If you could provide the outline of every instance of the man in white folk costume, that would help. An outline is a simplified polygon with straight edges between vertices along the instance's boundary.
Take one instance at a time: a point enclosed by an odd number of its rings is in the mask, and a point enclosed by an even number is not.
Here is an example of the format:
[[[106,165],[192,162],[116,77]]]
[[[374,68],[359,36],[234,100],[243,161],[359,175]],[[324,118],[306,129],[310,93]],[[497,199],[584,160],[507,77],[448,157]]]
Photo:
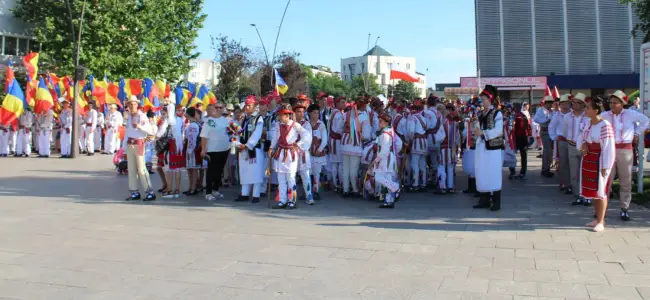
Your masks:
[[[642,136],[649,123],[648,117],[637,111],[624,108],[624,105],[631,104],[625,94],[620,90],[613,93],[610,97],[610,111],[604,112],[601,116],[610,123],[614,133],[616,154],[614,164],[611,175],[612,179],[618,177],[620,184],[620,193],[619,198],[621,207],[620,218],[624,221],[629,221],[630,217],[628,212],[631,201],[632,187],[632,168],[634,163],[633,144]]]
[[[46,158],[50,156],[50,146],[52,131],[54,121],[53,110],[49,108],[47,111],[41,112],[38,117],[39,119],[38,123],[39,127],[38,141],[39,147],[38,146],[39,157],[44,157]]]
[[[121,126],[123,122],[123,118],[121,113],[117,109],[117,105],[112,103],[109,107],[110,111],[107,116],[105,125],[106,129],[106,134],[104,140],[104,153],[109,154],[114,154],[119,148],[119,126]]]
[[[72,124],[73,119],[72,110],[69,106],[69,101],[62,97],[58,100],[62,103],[62,110],[59,116],[60,121],[61,125],[60,142],[61,150],[61,158],[71,158],[72,147],[76,147],[78,145],[76,143],[72,143]]]
[[[16,152],[15,156],[19,156],[29,157],[31,154],[32,134],[32,127],[34,123],[34,115],[31,110],[31,108],[26,108],[22,115],[19,117],[19,121]]]
[[[384,202],[378,207],[383,208],[394,208],[394,202],[397,196],[400,186],[398,175],[397,160],[396,154],[402,149],[402,141],[395,133],[391,127],[391,117],[388,113],[383,113],[378,116],[379,122],[380,132],[376,140],[377,154],[370,166],[374,177],[375,184],[379,190],[380,198]]]
[[[123,140],[123,147],[127,156],[128,168],[128,183],[130,196],[126,199],[127,201],[140,200],[139,184],[141,185],[146,195],[143,201],[152,201],[156,200],[156,195],[152,187],[148,171],[147,170],[145,160],[145,141],[147,137],[155,135],[156,131],[154,124],[151,124],[145,113],[139,110],[139,106],[140,102],[134,94],[129,99],[126,104],[129,109],[127,116],[125,134]]]
[[[543,98],[543,107],[539,107],[536,111],[533,121],[540,125],[540,134],[542,142],[542,176],[551,178],[555,175],[550,171],[553,158],[553,150],[552,141],[549,132],[549,126],[552,120],[553,115],[552,106],[555,100],[552,96],[547,96]]]
[[[96,132],[96,128],[98,123],[98,115],[94,103],[88,103],[89,110],[84,118],[84,122],[85,126],[84,131],[85,135],[84,137],[85,147],[84,152],[90,156],[94,155],[95,149],[95,134],[102,134]]]
[[[346,101],[345,97],[341,96],[335,99],[334,102],[335,107],[329,119],[328,134],[329,141],[328,142],[328,150],[329,152],[328,157],[330,165],[331,175],[331,182],[335,190],[342,193],[343,171],[343,156],[341,146],[342,137],[345,123],[345,114],[343,111],[345,107]]]
[[[298,169],[298,161],[300,159],[300,153],[307,143],[311,143],[310,136],[312,135],[298,123],[290,119],[294,113],[289,104],[281,104],[280,109],[277,111],[279,122],[274,125],[273,132],[274,130],[269,156],[272,160],[272,170],[278,174],[278,184],[279,201],[273,207],[273,209],[292,209],[296,208],[296,173]]]
[[[430,175],[433,180],[437,179],[438,177],[437,173],[439,164],[440,148],[441,140],[436,140],[435,135],[438,131],[442,123],[443,118],[441,113],[438,111],[437,106],[439,101],[438,97],[432,95],[427,98],[427,108],[423,111],[423,115],[427,118],[427,136],[428,158],[431,165],[431,170]]]
[[[327,164],[327,145],[328,137],[326,124],[321,120],[319,118],[320,109],[318,105],[313,104],[308,107],[308,113],[310,117],[310,126],[312,130],[312,138],[310,150],[311,160],[311,171],[313,190],[312,192],[314,200],[320,200],[319,188],[320,184],[320,173]]]
[[[298,154],[298,168],[297,170],[300,176],[302,183],[305,195],[300,197],[300,200],[305,200],[307,204],[312,205],[314,204],[311,171],[311,167],[312,167],[310,150],[312,138],[311,134],[312,130],[310,123],[305,117],[306,108],[307,108],[305,104],[310,102],[305,95],[300,95],[298,101],[292,105],[292,109],[294,112],[294,119],[302,128],[308,132],[305,136],[301,135],[300,138],[300,150]]]
[[[12,126],[11,125],[7,126],[0,124],[0,157],[7,157],[9,153],[9,136],[10,136],[8,128]]]
[[[447,104],[445,113],[442,118],[441,124],[442,123],[435,135],[435,139],[441,141],[438,162],[439,163],[437,173],[437,193],[442,194],[451,193],[455,193],[454,172],[457,156],[457,151],[460,144],[460,140],[457,122],[454,115],[455,111],[455,108],[453,104]]]
[[[274,122],[274,118],[273,113],[269,112],[269,106],[272,100],[270,96],[262,96],[258,104],[258,115],[262,117],[263,122],[264,126],[260,143],[262,147],[263,152],[266,153],[270,149],[270,145],[272,137],[270,136],[271,132],[272,124]],[[260,194],[261,197],[265,197],[267,190],[265,189],[270,179],[272,184],[277,184],[278,183],[273,181],[272,174],[267,174],[265,172],[263,181],[262,186],[262,190]],[[262,156],[264,166],[268,166],[268,157]]]
[[[564,116],[562,127],[563,135],[566,139],[568,154],[568,164],[570,183],[568,191],[576,198],[572,204],[573,205],[577,205],[592,206],[592,199],[585,199],[580,196],[580,172],[581,168],[582,154],[578,148],[576,148],[576,142],[586,126],[587,126],[588,119],[585,115],[586,95],[582,93],[577,93],[572,100],[572,111]]]
[[[9,155],[15,155],[16,153],[16,145],[17,131],[17,127],[15,128],[12,126],[8,126],[9,134]]]
[[[103,132],[105,127],[105,122],[106,122],[104,113],[103,113],[99,111],[97,113],[97,123],[95,132],[94,137],[94,152],[102,152],[102,149],[104,145],[102,143]]]
[[[410,169],[409,164],[406,160],[409,156],[408,152],[409,148],[407,136],[408,136],[408,123],[409,111],[406,107],[406,103],[403,101],[398,101],[400,102],[396,105],[395,114],[392,121],[392,127],[393,131],[401,140],[403,147],[396,153],[397,159],[397,168],[398,166],[397,174],[400,185],[404,185],[406,186],[410,185],[410,178],[408,170]]]
[[[356,101],[356,105],[352,106],[345,114],[345,119],[341,147],[343,158],[343,196],[346,197],[350,196],[350,189],[353,191],[352,195],[356,197],[360,195],[360,187],[358,182],[360,161],[363,151],[363,145],[371,140],[371,124],[366,110],[366,106],[369,100],[367,96],[359,96]]]
[[[549,125],[549,134],[556,146],[557,155],[559,159],[559,166],[558,170],[560,189],[568,194],[572,194],[572,190],[570,180],[570,168],[568,154],[569,156],[568,143],[563,128],[563,121],[565,117],[571,113],[571,101],[573,97],[571,94],[565,94],[560,96],[559,105],[560,110],[553,115],[551,122]]]
[[[425,188],[427,181],[427,169],[426,158],[428,154],[427,133],[428,128],[426,120],[422,113],[424,107],[421,99],[417,99],[412,103],[411,113],[408,119],[408,132],[407,136],[410,146],[411,160],[410,164],[412,172],[412,183],[410,191],[417,192]]]
[[[254,114],[257,103],[257,96],[249,95],[245,101],[244,111],[245,115],[241,124],[242,130],[237,148],[238,154],[238,161],[239,175],[241,187],[241,195],[234,201],[248,201],[252,191],[252,203],[258,203],[260,196],[267,166],[264,163],[263,157],[264,153],[262,148],[261,141],[264,125],[263,117],[258,115]]]
[[[503,115],[497,108],[497,88],[487,84],[479,96],[482,102],[483,110],[479,116],[480,128],[475,128],[474,133],[477,137],[477,143],[475,153],[475,167],[477,189],[480,194],[479,203],[473,208],[488,208],[492,211],[496,211],[500,210],[501,202],[502,176],[503,159],[502,154],[505,144],[503,128]]]

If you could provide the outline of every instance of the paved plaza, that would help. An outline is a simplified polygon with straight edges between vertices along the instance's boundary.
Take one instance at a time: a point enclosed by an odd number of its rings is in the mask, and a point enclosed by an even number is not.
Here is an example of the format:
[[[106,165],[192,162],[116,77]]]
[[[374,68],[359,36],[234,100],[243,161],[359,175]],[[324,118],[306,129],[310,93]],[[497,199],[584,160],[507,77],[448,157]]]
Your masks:
[[[461,194],[441,196],[430,193],[405,194],[394,210],[379,210],[374,203],[358,199],[342,199],[328,192],[313,208],[302,204],[294,211],[270,211],[264,201],[257,204],[232,202],[238,191],[233,187],[225,189],[226,199],[211,204],[201,197],[159,200],[152,203],[126,202],[126,176],[116,176],[109,156],[96,156],[73,160],[5,158],[0,161],[0,299],[164,300],[169,299],[333,300],[428,299],[578,300],[593,299],[629,300],[650,299],[650,211],[633,206],[633,221],[625,224],[618,220],[618,202],[613,200],[606,232],[594,234],[583,227],[594,213],[592,208],[571,206],[571,198],[560,193],[554,180],[539,178],[539,161],[535,159],[527,181],[504,182],[502,211],[496,213],[470,209],[476,199]],[[466,180],[459,168],[459,188],[464,188]]]

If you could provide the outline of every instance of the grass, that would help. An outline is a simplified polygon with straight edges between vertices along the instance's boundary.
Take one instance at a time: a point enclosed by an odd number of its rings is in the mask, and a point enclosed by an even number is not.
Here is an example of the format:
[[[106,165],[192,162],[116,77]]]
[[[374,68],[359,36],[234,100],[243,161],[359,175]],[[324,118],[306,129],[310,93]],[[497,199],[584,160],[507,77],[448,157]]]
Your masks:
[[[643,177],[643,193],[636,193],[638,187],[637,182],[636,175],[633,175],[632,192],[632,202],[636,203],[636,204],[645,206],[650,208],[650,178]],[[620,188],[620,184],[617,178],[612,184],[612,192],[615,196],[617,199],[619,194]]]

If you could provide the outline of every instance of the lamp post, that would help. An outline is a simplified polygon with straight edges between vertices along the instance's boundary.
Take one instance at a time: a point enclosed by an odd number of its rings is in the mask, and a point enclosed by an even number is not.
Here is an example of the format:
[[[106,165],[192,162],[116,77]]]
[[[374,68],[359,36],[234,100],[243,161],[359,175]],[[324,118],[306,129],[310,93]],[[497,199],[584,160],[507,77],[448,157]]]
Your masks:
[[[69,0],[64,0],[67,7],[70,20],[72,39],[75,43],[75,52],[73,87],[73,91],[72,112],[73,116],[72,120],[71,141],[71,158],[76,158],[79,153],[78,143],[79,130],[78,121],[79,121],[77,108],[78,98],[78,78],[80,74],[79,65],[80,47],[82,31],[83,31],[83,22],[86,4],[86,0],[83,1],[79,22],[79,28],[78,32],[75,32],[74,19],[72,12],[72,8]]]
[[[251,26],[255,28],[257,34],[264,51],[267,64],[271,69],[273,68],[270,61],[269,62],[269,57],[265,47],[265,45],[259,31],[257,26],[255,25],[257,24],[250,24]],[[272,88],[273,84],[273,77],[270,77],[270,85]]]
[[[291,0],[288,0],[283,13],[279,27],[277,33],[273,52],[273,56],[271,58],[271,64],[274,64],[274,61],[276,53],[277,45],[281,30],[286,13],[291,2]],[[273,79],[275,75],[275,72],[274,65],[271,65],[271,86],[273,86]]]

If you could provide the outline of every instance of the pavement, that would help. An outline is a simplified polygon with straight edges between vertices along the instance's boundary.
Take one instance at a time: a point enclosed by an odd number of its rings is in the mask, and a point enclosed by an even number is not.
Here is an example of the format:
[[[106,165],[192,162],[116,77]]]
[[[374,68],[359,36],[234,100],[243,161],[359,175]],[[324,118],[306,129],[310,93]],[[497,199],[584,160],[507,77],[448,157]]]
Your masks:
[[[462,194],[440,196],[428,192],[405,194],[394,210],[381,210],[373,203],[358,199],[342,199],[328,192],[313,208],[302,204],[294,211],[268,210],[265,201],[257,204],[232,202],[238,191],[233,187],[224,189],[227,198],[211,204],[201,197],[158,200],[152,203],[122,201],[127,195],[127,177],[115,175],[109,156],[82,157],[74,160],[0,157],[0,299],[82,299],[87,300],[110,299],[182,299],[329,300],[432,299],[576,300],[592,299],[633,300],[650,299],[650,211],[634,206],[632,210],[633,221],[625,223],[618,220],[618,202],[613,199],[606,232],[592,233],[582,226],[593,217],[593,208],[570,206],[572,198],[559,193],[555,180],[539,177],[539,161],[533,152],[529,177],[526,181],[504,181],[502,211],[472,210],[475,199]],[[457,182],[460,190],[466,186],[466,180],[459,167]]]

